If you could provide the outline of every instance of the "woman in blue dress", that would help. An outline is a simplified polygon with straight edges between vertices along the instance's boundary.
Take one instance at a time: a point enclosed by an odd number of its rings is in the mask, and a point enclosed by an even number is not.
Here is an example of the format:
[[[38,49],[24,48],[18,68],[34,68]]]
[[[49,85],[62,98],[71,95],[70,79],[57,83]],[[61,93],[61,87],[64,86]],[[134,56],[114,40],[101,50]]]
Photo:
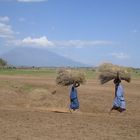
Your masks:
[[[77,95],[77,89],[76,88],[81,85],[80,84],[79,82],[74,82],[74,83],[71,88],[70,95],[70,109],[74,110],[75,111],[77,109],[79,109],[79,103]]]
[[[116,110],[120,112],[122,112],[126,110],[125,102],[124,95],[124,90],[121,84],[121,80],[118,78],[117,77],[114,81],[115,87],[115,97],[113,102],[113,106],[110,111],[111,113],[112,110]]]

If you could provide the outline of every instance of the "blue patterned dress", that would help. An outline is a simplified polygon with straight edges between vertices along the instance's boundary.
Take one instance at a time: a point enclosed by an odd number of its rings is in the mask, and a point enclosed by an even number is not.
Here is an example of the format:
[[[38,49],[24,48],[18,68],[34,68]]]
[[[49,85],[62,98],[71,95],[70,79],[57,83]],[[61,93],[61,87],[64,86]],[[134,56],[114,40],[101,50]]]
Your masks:
[[[72,86],[70,94],[70,108],[74,110],[77,109],[79,109],[79,103],[77,95],[77,89],[73,86]]]
[[[121,84],[119,84],[116,90],[116,94],[113,102],[113,106],[115,106],[122,109],[126,109],[126,106],[124,96],[124,92],[123,88]]]

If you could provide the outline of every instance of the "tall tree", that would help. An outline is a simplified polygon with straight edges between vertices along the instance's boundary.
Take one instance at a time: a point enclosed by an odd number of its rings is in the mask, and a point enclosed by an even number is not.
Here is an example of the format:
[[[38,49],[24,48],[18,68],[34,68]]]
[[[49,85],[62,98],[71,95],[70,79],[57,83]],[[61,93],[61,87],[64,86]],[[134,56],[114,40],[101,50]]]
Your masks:
[[[3,67],[7,65],[7,62],[1,58],[0,59],[0,67]]]

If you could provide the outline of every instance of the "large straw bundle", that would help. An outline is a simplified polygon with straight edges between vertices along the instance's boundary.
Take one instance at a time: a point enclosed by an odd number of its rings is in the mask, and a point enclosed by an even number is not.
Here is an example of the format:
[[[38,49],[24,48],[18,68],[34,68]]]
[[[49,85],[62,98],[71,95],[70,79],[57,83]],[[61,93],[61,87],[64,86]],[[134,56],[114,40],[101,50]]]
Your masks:
[[[82,84],[86,81],[85,76],[85,74],[84,73],[77,70],[70,70],[62,69],[58,71],[58,74],[56,78],[56,82],[58,85],[67,86],[73,84],[74,82],[78,82],[78,83]]]
[[[131,78],[130,74],[127,69],[128,68],[117,66],[119,65],[114,65],[109,63],[105,63],[101,65],[100,65],[98,69],[100,73],[99,75],[99,79],[102,85],[103,84],[107,82],[116,78],[120,78],[122,80],[126,80],[124,81],[130,82]]]

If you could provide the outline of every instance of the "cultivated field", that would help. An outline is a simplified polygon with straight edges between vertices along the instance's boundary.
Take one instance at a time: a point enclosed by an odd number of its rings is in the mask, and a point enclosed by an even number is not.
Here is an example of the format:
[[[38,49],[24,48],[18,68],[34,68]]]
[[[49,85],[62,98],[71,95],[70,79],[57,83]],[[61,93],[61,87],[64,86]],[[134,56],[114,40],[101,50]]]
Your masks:
[[[122,82],[125,92],[125,97],[127,105],[127,110],[123,113],[113,111],[111,115],[108,113],[112,105],[114,94],[114,86],[112,81],[108,82],[107,84],[101,85],[98,80],[96,72],[91,70],[86,70],[87,81],[85,85],[81,85],[78,89],[78,95],[80,103],[80,108],[78,111],[71,113],[69,111],[69,95],[70,87],[64,87],[56,86],[55,80],[56,76],[56,69],[28,70],[19,70],[0,70],[0,140],[139,140],[140,138],[140,77],[139,73],[133,73],[131,83]]]

